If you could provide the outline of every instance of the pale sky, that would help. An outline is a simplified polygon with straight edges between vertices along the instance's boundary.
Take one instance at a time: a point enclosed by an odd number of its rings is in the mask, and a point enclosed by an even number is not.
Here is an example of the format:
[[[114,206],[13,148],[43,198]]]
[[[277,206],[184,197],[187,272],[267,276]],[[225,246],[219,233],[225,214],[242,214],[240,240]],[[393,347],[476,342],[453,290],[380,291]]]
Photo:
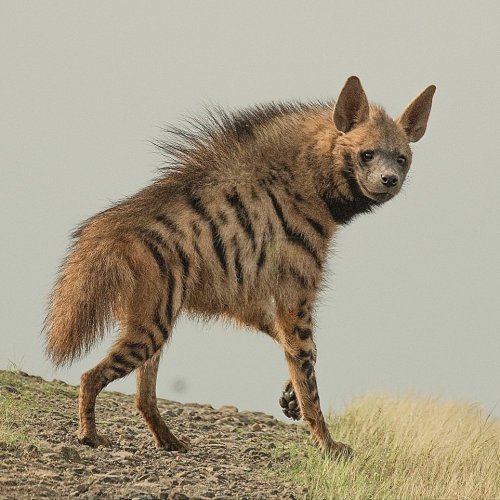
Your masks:
[[[500,1],[362,1],[356,2],[240,1],[88,2],[0,0],[0,116],[1,292],[0,369],[13,363],[29,373],[78,383],[80,374],[98,362],[112,338],[69,369],[55,371],[45,359],[40,332],[46,300],[73,229],[79,222],[150,183],[162,161],[149,141],[159,137],[163,125],[176,123],[210,103],[235,108],[272,100],[335,98],[348,75],[359,75],[370,100],[383,105],[395,117],[429,83],[438,85],[426,135],[414,148],[414,161],[403,193],[375,213],[362,216],[338,233],[330,262],[330,279],[318,309],[316,336],[318,351],[317,377],[323,407],[339,410],[354,397],[373,391],[408,391],[476,402],[491,412],[500,399],[500,204],[499,115]],[[277,401],[287,374],[283,353],[269,338],[214,322],[209,325],[183,320],[178,323],[161,364],[157,393],[166,398],[280,413]],[[135,376],[110,385],[109,389],[134,392]]]

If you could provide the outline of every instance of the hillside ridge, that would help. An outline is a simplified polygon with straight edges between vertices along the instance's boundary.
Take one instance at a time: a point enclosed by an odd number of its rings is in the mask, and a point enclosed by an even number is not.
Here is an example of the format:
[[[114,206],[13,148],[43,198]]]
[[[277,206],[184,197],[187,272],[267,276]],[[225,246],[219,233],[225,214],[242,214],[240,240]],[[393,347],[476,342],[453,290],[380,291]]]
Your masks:
[[[99,396],[96,410],[98,427],[113,442],[113,447],[92,449],[78,444],[75,435],[78,423],[77,412],[78,387],[55,380],[51,382],[19,371],[0,371],[0,499],[76,498],[171,499],[267,499],[271,498],[294,499],[304,495],[279,472],[289,456],[288,446],[299,441],[303,431],[302,426],[289,425],[261,412],[240,411],[231,405],[215,409],[208,405],[180,403],[162,399],[157,400],[160,411],[176,434],[189,440],[191,448],[187,453],[165,452],[155,448],[151,437],[133,403],[134,396],[105,391]]]

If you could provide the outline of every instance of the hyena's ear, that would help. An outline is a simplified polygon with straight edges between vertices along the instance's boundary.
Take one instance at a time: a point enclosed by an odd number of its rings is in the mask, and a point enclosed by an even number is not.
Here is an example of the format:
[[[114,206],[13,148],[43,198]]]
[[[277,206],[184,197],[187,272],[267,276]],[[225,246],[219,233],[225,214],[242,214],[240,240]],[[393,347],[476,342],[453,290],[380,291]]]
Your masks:
[[[432,85],[427,88],[411,102],[396,122],[403,127],[408,137],[409,142],[417,142],[424,134],[426,130],[427,124],[431,109],[433,96],[436,89],[436,85]]]
[[[369,118],[369,104],[365,93],[360,82],[359,77],[352,76],[347,79],[335,105],[333,116],[333,120],[335,125],[338,130],[345,133]]]

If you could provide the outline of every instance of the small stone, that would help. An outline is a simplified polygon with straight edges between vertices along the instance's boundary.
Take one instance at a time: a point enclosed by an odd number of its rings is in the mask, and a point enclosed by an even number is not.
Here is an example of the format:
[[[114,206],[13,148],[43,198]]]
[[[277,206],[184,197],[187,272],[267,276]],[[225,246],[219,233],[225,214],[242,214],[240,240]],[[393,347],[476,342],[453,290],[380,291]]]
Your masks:
[[[0,386],[0,389],[3,391],[8,392],[12,394],[20,394],[20,391],[16,388],[12,386],[8,385],[2,385],[4,386]]]
[[[12,479],[1,479],[0,481],[0,485],[1,484],[5,486],[13,486],[17,485],[17,481],[16,481]]]
[[[52,382],[53,383],[64,386],[67,386],[70,385],[65,382],[61,380],[55,379],[53,379]]]
[[[260,424],[256,423],[254,423],[250,428],[251,430],[255,432],[263,430],[262,429],[262,428]]]
[[[234,406],[228,405],[224,405],[219,408],[219,411],[223,412],[232,413],[236,413],[238,412],[238,408]]]
[[[78,451],[74,448],[67,446],[62,446],[59,451],[61,456],[70,462],[77,462],[77,463],[81,462],[81,457]]]
[[[186,495],[180,492],[174,492],[171,497],[171,500],[189,500],[189,497]]]
[[[123,450],[117,450],[112,452],[114,457],[124,459],[129,458],[134,456],[134,454],[129,451]]]

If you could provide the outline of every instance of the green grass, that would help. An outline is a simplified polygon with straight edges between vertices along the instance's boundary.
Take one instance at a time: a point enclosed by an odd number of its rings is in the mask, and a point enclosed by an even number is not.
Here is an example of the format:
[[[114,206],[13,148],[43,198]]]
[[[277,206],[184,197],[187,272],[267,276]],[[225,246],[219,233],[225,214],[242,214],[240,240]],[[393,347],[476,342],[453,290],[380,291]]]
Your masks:
[[[323,459],[304,436],[302,445],[292,450],[288,473],[291,480],[305,486],[311,499],[446,499],[489,500],[500,499],[500,422],[484,414],[477,406],[457,403],[441,403],[435,399],[427,399],[410,396],[400,397],[383,395],[379,396],[370,395],[356,401],[348,407],[343,414],[329,419],[332,434],[336,440],[348,443],[355,449],[355,456],[351,462],[338,463]]]
[[[46,414],[47,407],[67,398],[76,398],[78,394],[78,388],[62,383],[45,381],[39,377],[31,377],[16,369],[0,370],[0,444],[9,448],[14,448],[25,445],[39,446],[32,424],[35,420]]]
[[[35,440],[29,435],[29,421],[37,410],[37,404],[35,399],[30,397],[28,383],[15,371],[0,371],[0,444],[12,448],[18,447],[22,445],[36,444]]]

